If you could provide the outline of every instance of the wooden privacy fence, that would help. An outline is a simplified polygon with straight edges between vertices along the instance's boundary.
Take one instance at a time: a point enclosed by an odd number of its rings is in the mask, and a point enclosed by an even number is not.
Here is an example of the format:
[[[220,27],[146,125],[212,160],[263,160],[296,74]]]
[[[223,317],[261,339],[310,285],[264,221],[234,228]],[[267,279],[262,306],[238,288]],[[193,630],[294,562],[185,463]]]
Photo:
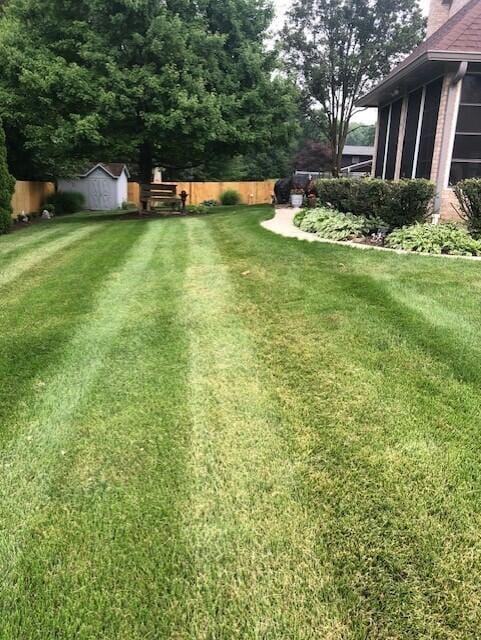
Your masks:
[[[187,204],[200,204],[204,201],[213,199],[219,201],[222,193],[227,190],[234,190],[238,192],[243,204],[270,204],[272,195],[274,191],[275,180],[268,180],[264,181],[234,182],[171,182],[166,184],[177,185],[177,194],[184,190],[189,194]],[[13,215],[15,216],[23,212],[27,214],[40,211],[46,197],[56,189],[54,183],[48,182],[17,181],[14,194],[12,199]],[[140,205],[140,184],[131,181],[128,186],[128,200]]]
[[[13,215],[15,216],[23,212],[27,214],[40,211],[46,197],[55,190],[55,184],[48,182],[16,181],[15,190],[12,200]]]
[[[219,201],[222,193],[227,190],[234,190],[238,192],[241,198],[242,204],[270,204],[276,180],[268,180],[264,181],[236,182],[166,182],[162,184],[168,184],[177,185],[177,194],[184,190],[189,194],[187,204],[200,204],[204,201],[213,199]],[[128,191],[128,200],[136,204],[140,204],[140,184],[130,181]]]

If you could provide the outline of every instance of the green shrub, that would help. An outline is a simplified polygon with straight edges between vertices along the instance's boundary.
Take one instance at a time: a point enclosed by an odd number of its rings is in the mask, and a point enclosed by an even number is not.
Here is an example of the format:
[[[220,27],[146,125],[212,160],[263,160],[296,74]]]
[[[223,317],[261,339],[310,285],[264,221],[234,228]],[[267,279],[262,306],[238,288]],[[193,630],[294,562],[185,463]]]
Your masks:
[[[122,210],[134,210],[138,208],[136,204],[133,202],[127,201],[123,201],[121,206]]]
[[[319,236],[323,238],[341,241],[363,236],[367,234],[366,221],[362,216],[355,216],[349,213],[331,212],[330,214],[320,218],[316,225],[316,230]]]
[[[185,208],[186,213],[193,215],[199,215],[208,213],[209,209],[210,208],[202,204],[200,205],[190,205],[186,206],[186,210]]]
[[[324,208],[323,207],[314,209],[300,212],[298,213],[305,213],[299,224],[300,229],[305,232],[313,233],[317,233],[317,226],[320,221],[326,217],[330,216],[334,213],[332,209]]]
[[[306,209],[302,209],[296,213],[294,217],[293,222],[295,226],[300,227],[301,223],[308,212],[308,210]]]
[[[452,223],[445,223],[436,225],[427,223],[423,224],[418,223],[410,226],[406,226],[391,233],[386,240],[386,245],[392,248],[423,253],[461,255],[481,255],[481,242],[473,238],[464,228]]]
[[[402,226],[425,221],[431,212],[431,207],[435,191],[434,185],[426,180],[403,180],[396,182],[377,179],[357,179],[341,178],[339,179],[322,179],[317,182],[317,186],[320,202],[325,205],[329,204],[334,208],[342,212],[382,219],[390,229]]]
[[[298,226],[304,231],[312,233],[316,233],[323,238],[337,240],[347,240],[358,237],[367,236],[386,226],[385,222],[379,218],[368,218],[364,216],[356,216],[350,213],[344,213],[325,207],[299,212],[296,217],[301,215]]]
[[[467,179],[456,184],[454,190],[459,203],[459,207],[458,211],[460,215],[467,223],[469,231],[478,237],[481,236],[481,179],[472,178],[474,179]]]
[[[231,206],[238,205],[241,201],[240,195],[237,191],[233,190],[227,190],[221,194],[220,199],[222,205],[227,206]]]
[[[218,201],[214,199],[209,199],[202,202],[202,204],[203,206],[211,208],[219,205]]]
[[[12,222],[12,208],[11,203],[15,185],[15,180],[10,174],[8,170],[7,158],[5,142],[5,136],[3,128],[0,121],[0,234],[7,233],[10,229]]]
[[[44,204],[42,208],[42,212],[45,211],[46,211],[52,215],[55,214],[55,206],[52,204]]]
[[[82,210],[85,205],[85,199],[84,195],[78,192],[65,192],[59,191],[47,197],[46,203],[54,205],[55,209],[56,215],[63,215],[75,213]]]

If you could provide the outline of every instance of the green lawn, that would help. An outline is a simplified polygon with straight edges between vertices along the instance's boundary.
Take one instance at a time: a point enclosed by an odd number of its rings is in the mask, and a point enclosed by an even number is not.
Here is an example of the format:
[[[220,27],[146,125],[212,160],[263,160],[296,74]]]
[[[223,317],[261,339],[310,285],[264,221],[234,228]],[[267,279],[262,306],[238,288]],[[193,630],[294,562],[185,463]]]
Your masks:
[[[261,207],[186,219],[123,221],[82,214],[0,238],[0,640],[121,640],[463,639],[480,637],[481,617],[481,263],[367,251],[280,238],[258,226],[272,211]]]

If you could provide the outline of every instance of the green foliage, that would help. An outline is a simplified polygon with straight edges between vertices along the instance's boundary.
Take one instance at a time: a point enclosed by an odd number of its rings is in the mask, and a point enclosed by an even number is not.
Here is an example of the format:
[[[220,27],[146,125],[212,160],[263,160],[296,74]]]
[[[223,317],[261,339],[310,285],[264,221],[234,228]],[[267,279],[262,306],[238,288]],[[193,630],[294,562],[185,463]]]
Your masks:
[[[205,200],[202,204],[203,206],[212,208],[219,205],[218,201],[214,199],[208,199],[210,200]]]
[[[50,203],[50,204],[45,203],[42,207],[42,211],[44,210],[51,214],[55,214],[55,207],[54,205]]]
[[[169,171],[187,169],[216,160],[220,165],[238,154],[256,153],[267,157],[270,150],[288,145],[297,127],[295,113],[297,93],[292,84],[275,71],[278,66],[276,52],[265,49],[266,33],[272,17],[272,8],[267,0],[232,0],[226,3],[182,1],[177,2],[153,0],[106,2],[99,0],[9,0],[0,21],[0,115],[4,116],[11,161],[22,177],[72,175],[86,162],[99,157],[107,161],[125,161],[137,166],[140,179],[149,182],[152,166],[164,166]]]
[[[452,223],[447,223],[436,225],[427,223],[423,224],[418,223],[411,226],[406,226],[391,233],[386,240],[386,245],[392,248],[423,253],[461,255],[481,255],[481,242],[473,238],[464,228]]]
[[[226,190],[221,194],[220,199],[222,205],[227,206],[232,206],[237,205],[241,202],[241,198],[239,193],[235,190]]]
[[[137,205],[133,202],[126,201],[122,202],[121,208],[124,210],[128,210],[137,209]]]
[[[431,212],[431,208],[435,190],[434,184],[426,180],[403,180],[396,182],[377,179],[365,179],[361,180],[343,178],[339,179],[322,179],[317,182],[319,201],[323,204],[328,204],[342,212],[351,212],[356,215],[381,218],[390,229],[425,221]]]
[[[45,202],[54,206],[56,214],[60,216],[68,214],[72,214],[82,210],[85,205],[85,198],[83,194],[76,192],[65,192],[59,191],[48,196]]]
[[[300,217],[294,220],[294,224],[304,231],[312,233],[316,233],[323,238],[337,240],[349,240],[353,238],[367,236],[385,226],[384,221],[378,218],[369,218],[348,213],[343,213],[331,208],[323,207],[310,210],[303,210],[295,215]]]
[[[200,205],[188,205],[185,210],[187,214],[196,215],[200,215],[208,213],[210,208],[209,207],[202,204]]]
[[[293,221],[294,225],[298,227],[300,227],[303,220],[308,212],[308,208],[303,208],[295,214]]]
[[[346,144],[353,145],[369,146],[373,146],[375,141],[375,133],[376,125],[361,125],[357,123],[352,123],[349,128],[349,132],[347,137]]]
[[[12,208],[11,203],[15,185],[15,180],[10,174],[8,169],[7,158],[5,143],[5,136],[1,121],[0,122],[0,234],[6,233],[10,230],[11,224]]]
[[[323,238],[341,241],[364,236],[368,231],[366,221],[363,217],[353,215],[348,213],[344,214],[339,212],[332,212],[330,215],[321,217],[316,226],[316,230],[319,236]]]
[[[422,40],[424,21],[418,0],[377,0],[371,3],[364,0],[294,0],[282,38],[282,45],[285,52],[286,70],[295,78],[303,93],[305,109],[309,110],[315,105],[319,105],[325,117],[322,127],[326,138],[330,145],[334,164],[333,175],[338,175],[341,165],[342,151],[349,133],[351,119],[358,99],[374,84],[384,77],[399,60],[400,55],[409,53]]]
[[[335,212],[331,209],[321,207],[316,209],[308,210],[302,210],[296,215],[304,214],[300,220],[298,225],[301,230],[305,232],[312,233],[317,233],[317,226],[320,220],[330,216]]]
[[[477,236],[481,236],[481,179],[467,179],[456,184],[454,190],[459,203],[459,214],[467,223],[469,231]]]

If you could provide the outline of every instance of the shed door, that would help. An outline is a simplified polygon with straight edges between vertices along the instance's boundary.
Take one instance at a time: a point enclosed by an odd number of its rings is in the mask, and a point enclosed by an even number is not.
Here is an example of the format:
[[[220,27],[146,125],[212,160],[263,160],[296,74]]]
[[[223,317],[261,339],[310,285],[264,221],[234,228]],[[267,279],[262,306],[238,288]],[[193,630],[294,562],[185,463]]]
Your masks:
[[[88,178],[88,207],[92,210],[108,210],[116,208],[116,204],[115,189],[116,181],[106,175],[96,175]]]

